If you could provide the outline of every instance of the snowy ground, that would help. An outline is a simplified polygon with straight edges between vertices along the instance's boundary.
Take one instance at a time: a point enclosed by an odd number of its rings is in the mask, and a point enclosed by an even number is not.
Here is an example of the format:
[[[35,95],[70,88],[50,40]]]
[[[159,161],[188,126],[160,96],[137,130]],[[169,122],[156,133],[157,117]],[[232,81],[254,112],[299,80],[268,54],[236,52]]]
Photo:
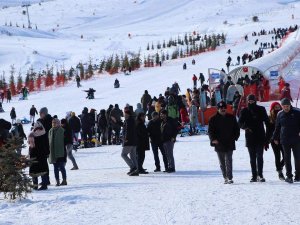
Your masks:
[[[16,32],[16,36],[8,37],[0,34],[0,61],[1,69],[9,68],[11,62],[22,67],[33,65],[43,65],[51,61],[63,59],[66,64],[73,65],[78,60],[84,60],[90,54],[97,55],[132,49],[138,49],[150,42],[173,36],[186,31],[191,32],[196,29],[207,32],[216,31],[227,31],[228,43],[214,52],[209,52],[195,57],[197,65],[191,66],[191,58],[172,61],[160,68],[142,69],[129,76],[120,75],[114,76],[102,75],[94,79],[82,83],[84,87],[77,89],[75,83],[70,83],[67,87],[31,94],[28,101],[19,101],[15,98],[10,104],[4,104],[5,113],[1,114],[1,118],[9,119],[9,110],[15,106],[18,118],[27,117],[32,103],[38,108],[47,106],[51,114],[62,118],[68,110],[79,114],[84,106],[97,109],[107,108],[109,104],[119,103],[122,109],[127,102],[135,106],[146,88],[152,96],[157,96],[176,80],[181,87],[182,93],[192,85],[192,74],[207,73],[208,67],[221,68],[225,66],[227,48],[231,48],[234,61],[237,54],[253,50],[255,38],[250,37],[249,43],[241,40],[246,33],[276,27],[285,27],[299,22],[300,18],[295,13],[295,20],[291,20],[291,14],[299,11],[300,3],[295,1],[280,1],[216,0],[210,1],[212,6],[206,6],[203,1],[179,1],[171,0],[157,1],[120,1],[114,0],[107,4],[102,1],[76,1],[75,7],[66,7],[74,1],[65,1],[52,1],[32,6],[32,21],[40,21],[41,32],[31,31],[25,34],[14,28],[10,32]],[[298,224],[300,217],[298,207],[300,203],[298,196],[299,184],[290,185],[280,181],[277,177],[272,149],[265,152],[264,176],[268,182],[252,184],[248,183],[251,176],[249,158],[242,131],[234,156],[234,185],[224,185],[219,168],[216,154],[209,145],[208,136],[179,137],[175,145],[176,174],[153,173],[154,165],[153,155],[150,150],[146,155],[145,166],[151,174],[135,177],[127,177],[128,168],[120,156],[121,146],[111,146],[80,150],[75,154],[80,170],[70,172],[71,164],[67,163],[68,186],[64,187],[49,186],[49,190],[44,192],[33,192],[27,200],[11,203],[4,200],[0,200],[0,224],[86,224],[138,224],[181,224]],[[12,18],[22,18],[19,7],[11,7],[0,11],[0,24]],[[299,55],[292,63],[291,81],[299,79]],[[95,100],[87,101],[83,90],[91,87],[96,89]],[[57,22],[65,25],[54,35],[51,30]],[[120,80],[121,89],[113,89],[113,82],[116,77]],[[262,21],[257,24],[251,23],[251,19],[256,13]],[[79,40],[80,30],[84,30],[90,38]],[[31,54],[34,49],[44,56],[35,58]],[[98,18],[105,15],[102,19],[91,19],[94,10]],[[127,36],[129,31],[137,35],[129,40]],[[182,67],[183,62],[187,63],[188,69],[183,72]],[[298,83],[294,81],[291,88],[298,89]],[[51,165],[51,182],[55,182]],[[229,25],[223,25],[223,20],[228,20]],[[29,125],[25,125],[25,131],[29,131]],[[162,26],[160,21],[165,21],[166,25]],[[100,45],[93,43],[92,38]],[[122,18],[121,22],[116,18]]]

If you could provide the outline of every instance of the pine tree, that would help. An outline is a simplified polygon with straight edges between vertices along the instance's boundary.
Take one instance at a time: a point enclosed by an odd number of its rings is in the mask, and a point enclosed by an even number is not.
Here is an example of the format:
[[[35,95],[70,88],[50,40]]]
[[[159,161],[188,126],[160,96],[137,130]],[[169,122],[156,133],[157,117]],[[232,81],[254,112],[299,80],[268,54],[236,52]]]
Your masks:
[[[162,47],[165,48],[166,48],[166,44],[164,39]]]
[[[154,45],[152,41],[151,49],[154,50]]]
[[[110,73],[112,68],[113,62],[113,56],[111,56],[107,61],[105,67],[105,71],[109,73]]]
[[[80,75],[80,79],[83,80],[84,78],[84,68],[82,63],[79,63],[77,66],[78,70],[79,68]]]
[[[98,72],[100,73],[104,73],[103,72],[106,62],[104,58],[100,63]]]
[[[111,74],[119,73],[118,72],[121,64],[120,61],[119,57],[116,53],[115,59],[114,57],[114,62],[112,68]]]
[[[11,138],[13,139],[8,139],[4,145],[0,146],[0,192],[4,192],[4,198],[9,200],[22,199],[27,197],[27,194],[31,192],[32,185],[30,177],[25,172],[25,168],[32,164],[32,160],[29,160],[24,157],[16,152],[16,148],[23,148],[22,139],[20,138]]]
[[[129,66],[130,66],[128,56],[126,52],[123,60],[122,63],[122,69],[124,70],[128,70]]]
[[[16,89],[14,76],[15,70],[14,65],[12,65],[11,68],[10,74],[11,73],[9,86],[11,91],[12,95],[16,95]]]
[[[147,46],[147,50],[150,50],[150,46],[148,42]]]
[[[22,78],[21,73],[20,71],[17,79],[17,90],[20,91],[22,89],[23,85],[23,79]]]

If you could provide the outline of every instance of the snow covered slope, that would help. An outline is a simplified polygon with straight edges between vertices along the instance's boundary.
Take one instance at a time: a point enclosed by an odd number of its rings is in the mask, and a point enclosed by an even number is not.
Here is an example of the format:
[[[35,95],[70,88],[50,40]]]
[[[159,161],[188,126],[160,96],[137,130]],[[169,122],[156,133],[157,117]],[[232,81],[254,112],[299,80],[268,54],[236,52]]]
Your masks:
[[[147,43],[170,38],[186,32],[198,31],[207,32],[227,32],[228,42],[214,52],[208,52],[195,57],[196,65],[191,64],[192,58],[179,59],[165,63],[162,68],[142,69],[127,76],[120,74],[114,76],[102,75],[95,79],[83,82],[83,87],[78,89],[73,82],[64,88],[30,94],[28,101],[19,101],[15,98],[10,104],[3,103],[5,111],[0,117],[10,120],[9,114],[10,108],[15,106],[18,118],[27,117],[32,103],[38,108],[47,106],[51,114],[63,118],[67,111],[75,111],[78,115],[84,106],[97,109],[107,108],[109,104],[119,103],[122,109],[127,102],[134,106],[139,102],[143,92],[147,89],[152,96],[163,93],[166,87],[177,81],[181,88],[181,93],[192,86],[192,74],[206,73],[209,67],[224,68],[227,57],[226,51],[230,47],[234,61],[236,56],[253,49],[255,38],[250,37],[252,32],[275,27],[285,27],[299,23],[300,18],[296,13],[300,8],[298,1],[220,0],[202,1],[152,0],[116,0],[108,1],[76,0],[57,0],[33,5],[29,8],[32,22],[38,26],[38,30],[26,30],[2,26],[0,30],[8,31],[14,35],[8,36],[4,33],[0,35],[0,60],[1,70],[7,71],[11,63],[25,71],[30,66],[43,68],[46,63],[63,62],[67,65],[72,65],[85,60],[92,56],[94,60],[108,54],[129,50],[136,51],[141,47],[145,49]],[[0,224],[18,224],[22,225],[49,224],[124,224],[128,225],[187,224],[298,224],[300,217],[298,207],[300,203],[298,196],[299,184],[289,185],[278,180],[272,150],[265,152],[265,162],[264,173],[267,183],[249,184],[251,173],[248,153],[245,147],[244,133],[242,132],[233,156],[234,164],[234,185],[223,185],[216,154],[210,146],[208,136],[196,136],[179,138],[175,145],[176,174],[153,173],[154,163],[152,151],[146,153],[145,167],[152,173],[133,178],[126,175],[128,168],[122,159],[120,146],[110,146],[80,150],[75,154],[80,170],[70,172],[71,164],[67,163],[68,186],[64,187],[49,186],[49,190],[42,192],[33,192],[27,200],[14,203],[0,200]],[[23,14],[20,6],[0,10],[0,24],[11,21],[26,24],[27,19]],[[299,56],[293,63],[291,78],[299,80]],[[86,100],[83,90],[91,87],[97,90],[94,100]],[[113,82],[116,77],[120,80],[121,88],[113,89]],[[251,20],[253,15],[259,15],[260,22],[254,24]],[[52,167],[50,166],[51,183],[55,182]],[[250,34],[248,42],[243,41],[244,34]],[[182,70],[183,61],[187,63],[187,70]],[[30,127],[25,124],[25,131],[29,131]],[[128,39],[128,33],[132,33],[132,38]],[[84,34],[84,40],[80,39],[80,34]],[[227,19],[228,25],[222,24]],[[296,17],[292,21],[292,13]],[[39,54],[31,54],[36,50]]]

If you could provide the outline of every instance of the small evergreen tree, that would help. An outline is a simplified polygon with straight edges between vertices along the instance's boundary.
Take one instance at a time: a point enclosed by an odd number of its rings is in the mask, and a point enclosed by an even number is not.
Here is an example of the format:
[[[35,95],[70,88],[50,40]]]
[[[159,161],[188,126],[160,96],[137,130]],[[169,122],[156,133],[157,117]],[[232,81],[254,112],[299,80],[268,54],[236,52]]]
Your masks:
[[[10,78],[10,82],[9,84],[12,95],[16,95],[16,89],[14,76],[15,70],[14,65],[11,66],[11,72],[10,70],[11,75]]]
[[[13,138],[7,140],[6,144],[0,146],[0,192],[4,192],[4,198],[12,200],[19,199],[27,198],[27,194],[31,192],[31,188],[32,186],[30,177],[25,172],[25,168],[29,166],[32,162],[32,160],[29,160],[24,157],[16,152],[16,149],[24,147],[22,143],[22,138]]]
[[[104,73],[103,72],[106,62],[104,58],[100,63],[99,70],[98,72],[100,73]]]

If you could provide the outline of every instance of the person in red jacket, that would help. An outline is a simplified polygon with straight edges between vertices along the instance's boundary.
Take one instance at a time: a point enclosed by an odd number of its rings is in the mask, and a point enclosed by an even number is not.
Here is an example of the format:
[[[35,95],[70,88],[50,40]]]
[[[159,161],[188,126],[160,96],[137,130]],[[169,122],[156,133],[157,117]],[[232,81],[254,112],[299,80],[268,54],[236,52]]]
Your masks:
[[[181,121],[184,125],[185,124],[189,123],[189,116],[186,108],[184,107],[183,106],[180,110],[180,113]]]
[[[263,84],[264,88],[264,99],[263,97],[264,101],[269,101],[270,99],[269,95],[270,97],[270,87],[269,80],[265,79]]]
[[[279,78],[278,87],[279,85],[279,92],[280,94],[282,90],[285,86],[285,82],[283,78],[282,77],[281,75]]]
[[[192,79],[193,81],[193,87],[196,88],[197,88],[197,78],[195,74],[194,74]]]
[[[290,91],[290,87],[289,83],[285,83],[285,87],[281,90],[281,94],[280,99],[281,100],[285,98],[289,99],[292,103],[293,102]]]

